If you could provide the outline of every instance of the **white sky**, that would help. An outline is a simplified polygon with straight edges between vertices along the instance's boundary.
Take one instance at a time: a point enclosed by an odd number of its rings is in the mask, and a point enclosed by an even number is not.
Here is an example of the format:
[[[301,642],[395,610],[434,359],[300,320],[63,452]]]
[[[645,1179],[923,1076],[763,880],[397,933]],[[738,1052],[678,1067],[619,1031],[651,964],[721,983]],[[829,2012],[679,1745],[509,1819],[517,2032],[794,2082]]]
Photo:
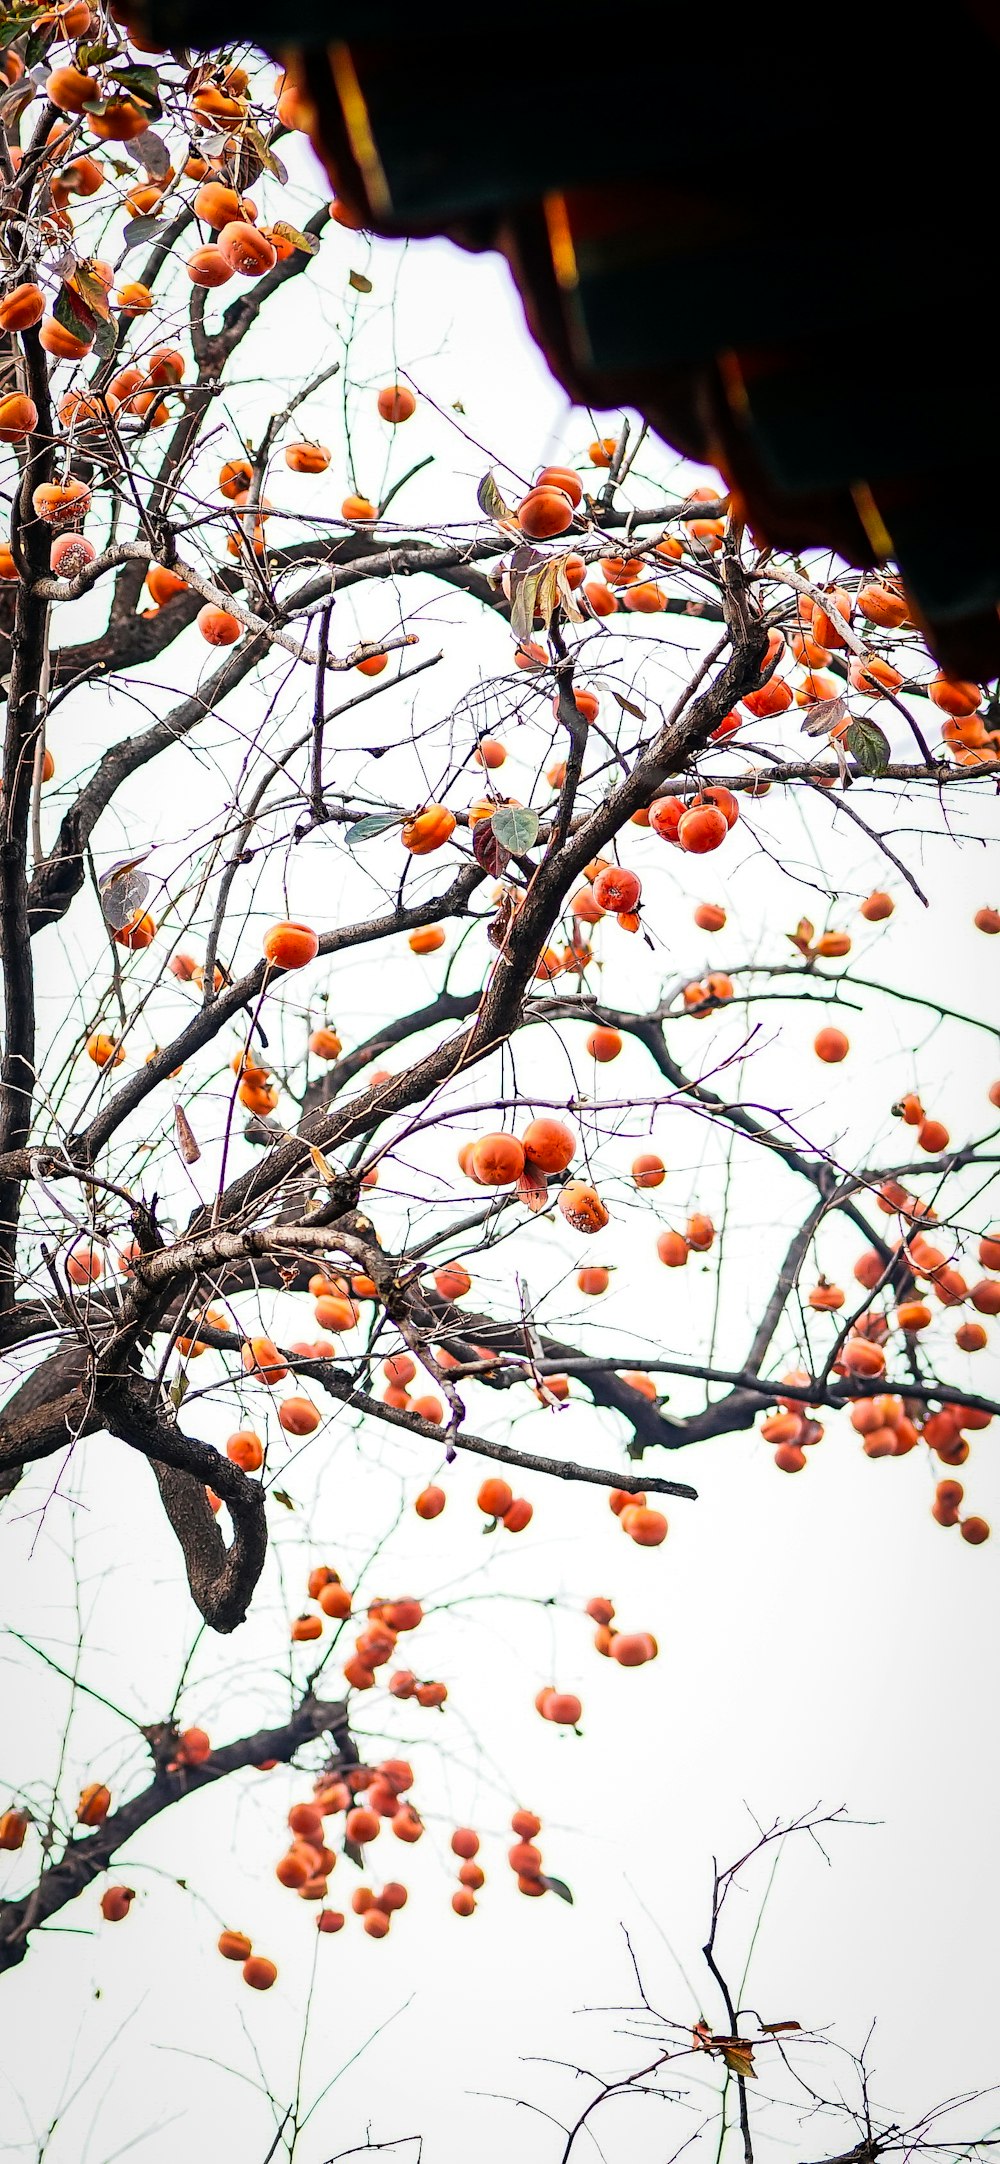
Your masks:
[[[473,1458],[450,1470],[445,1516],[426,1526],[408,1508],[434,1453],[336,1418],[281,1477],[298,1509],[271,1508],[272,1553],[247,1626],[232,1639],[200,1642],[181,1708],[223,1742],[288,1705],[287,1617],[300,1606],[309,1562],[334,1561],[349,1583],[406,1504],[363,1594],[417,1592],[434,1609],[414,1646],[415,1666],[449,1681],[447,1713],[410,1713],[370,1693],[357,1719],[407,1747],[429,1833],[417,1850],[381,1836],[373,1875],[405,1877],[412,1899],[385,1943],[369,1942],[357,1922],[319,1947],[304,2072],[308,2096],[392,2016],[303,2133],[297,2164],[318,2164],[351,2143],[422,2132],[433,2164],[558,2157],[552,2122],[489,2096],[523,2097],[566,2120],[579,2107],[570,2078],[524,2060],[543,2055],[607,2067],[640,2062],[614,2011],[636,1999],[621,1927],[635,1944],[650,1999],[676,2019],[724,2020],[700,1961],[713,1857],[748,1846],[750,1821],[843,1804],[864,1825],[829,1835],[829,1867],[805,1839],[783,1856],[744,1994],[766,2020],[794,2017],[859,2048],[875,2019],[873,2094],[904,2118],[995,2076],[996,1985],[996,1546],[973,1551],[929,1519],[933,1479],[923,1454],[871,1465],[846,1421],[833,1418],[802,1479],[782,1479],[753,1434],[723,1439],[662,1468],[694,1482],[700,1502],[674,1505],[666,1546],[643,1552],[624,1539],[601,1493],[524,1477],[536,1520],[520,1541],[480,1541]],[[145,2162],[266,2157],[272,2122],[255,2084],[291,2096],[315,1945],[314,1913],[273,1881],[286,1807],[310,1785],[283,1772],[240,1776],[164,1815],[114,1867],[140,1894],[125,1925],[101,1928],[94,1889],[4,1984],[4,2154],[35,2158],[40,2134],[89,2072],[45,2149],[46,2164],[107,2164],[133,2141]],[[546,378],[502,266],[433,244],[407,251],[335,234],[320,303],[300,289],[247,353],[251,413],[280,402],[321,322],[344,323],[347,269],[367,266],[375,284],[347,374],[358,484],[374,495],[413,458],[435,455],[401,500],[400,521],[475,524],[474,483],[492,462],[525,476],[557,451],[579,456],[593,429]],[[980,838],[992,813],[977,792],[975,811],[954,815],[960,846],[903,832],[935,817],[898,805],[896,840],[929,892],[922,908],[826,804],[756,804],[720,858],[698,867],[634,829],[622,852],[641,872],[656,954],[605,934],[609,996],[638,1005],[666,978],[781,950],[801,909],[826,922],[815,866],[831,862],[865,973],[995,1019],[997,948],[971,929],[973,909],[993,898]],[[71,1666],[79,1603],[87,1628],[86,1682],[140,1722],[162,1715],[193,1637],[192,1612],[147,1468],[116,1442],[89,1440],[50,1499],[52,1463],[32,1474],[0,1522],[0,1601],[7,1626]],[[587,1311],[588,1343],[692,1353],[711,1320],[713,1272],[664,1273],[654,1258],[658,1224],[725,1201],[726,1151],[703,1124],[668,1107],[652,1130],[671,1173],[659,1195],[636,1202],[624,1176],[648,1115],[633,1110],[599,1156],[613,1223],[592,1250],[558,1220],[498,1250],[476,1287],[509,1303],[515,1259],[551,1327],[581,1328],[573,1274],[584,1258],[618,1265],[610,1295]],[[914,1081],[959,1142],[980,1131],[998,1056],[991,1038],[868,996],[843,1069],[819,1070],[809,1045],[824,1012],[751,1009],[761,1035],[741,1085],[748,1101],[782,1109],[847,1163],[903,1153],[888,1107]],[[731,1225],[719,1322],[719,1357],[735,1360],[805,1194],[770,1159],[739,1144],[731,1156]],[[175,879],[192,828],[209,835],[225,797],[213,722],[193,763],[180,753],[135,785],[95,837],[99,866],[148,837],[155,876]],[[361,913],[398,874],[398,844],[377,842],[358,866],[320,842],[256,871],[241,892],[244,961],[281,908],[324,925]],[[0,1785],[44,1805],[55,1771],[69,1692],[13,1635],[4,1642]],[[415,689],[416,728],[438,722],[471,686],[509,670],[510,632],[451,594],[424,587],[419,654],[446,651]],[[418,963],[399,940],[338,965],[329,1010],[348,1045],[441,983],[442,956]],[[470,1425],[544,1451],[618,1464],[622,1424],[578,1401],[554,1417],[470,1390]],[[39,947],[45,1025],[77,1036],[108,976],[89,903]],[[80,1698],[65,1749],[64,1798],[98,1773],[122,1796],[144,1783],[142,1743],[113,1713]],[[610,2106],[598,2135],[614,2164],[668,2158],[699,2121],[690,2103]],[[573,1884],[577,1906],[520,1900],[504,1863],[509,1811],[519,1801],[540,1811],[546,1865]],[[367,763],[349,750],[406,728],[404,693],[344,726],[343,786],[421,790],[416,761]],[[426,1201],[472,1121],[412,1150],[372,1207],[387,1237]],[[130,722],[97,691],[54,718],[60,785]],[[613,1595],[623,1627],[653,1629],[661,1657],[634,1673],[596,1658],[581,1606],[596,1591]],[[336,453],[334,491],[276,472],[273,501],[337,508],[345,486],[342,392],[336,381],[307,410]],[[481,1828],[488,1882],[472,1921],[452,1917],[448,1832],[458,1819]],[[280,1965],[279,1987],[258,1999],[214,1952],[220,1922],[244,1928]],[[391,377],[395,349],[423,395],[418,417],[387,446],[368,387]],[[516,1053],[520,1086],[543,1095],[573,1086],[550,1031],[535,1030]],[[513,747],[502,780],[527,799],[542,738],[513,726],[509,685],[489,722]],[[396,623],[387,585],[337,603],[334,647]],[[677,1026],[673,1048],[708,1067],[743,1039],[745,1016]],[[761,2153],[821,2157],[853,2138],[787,2121],[764,2134]],[[985,1434],[962,1475],[972,1509],[1000,1515],[995,1435]],[[560,1735],[533,1712],[534,1691],[551,1680],[584,1698],[583,1736]],[[652,1068],[630,1047],[598,1080],[600,1095],[628,1101],[657,1093]],[[214,1168],[224,1097],[192,1071],[186,1103]],[[734,1905],[725,1950],[738,1976],[765,1881],[760,1871]],[[699,477],[651,447],[637,501]],[[189,1409],[191,1428],[219,1442],[238,1422],[220,1394]],[[139,1056],[186,1011],[172,987],[136,1030]],[[899,902],[889,929],[862,927],[856,900],[878,880]],[[615,636],[605,678],[628,688],[638,667],[636,625]],[[970,1388],[998,1387],[993,1350],[966,1361],[951,1350],[947,1371]],[[731,925],[713,944],[691,924],[694,900],[725,897]],[[858,1238],[834,1223],[819,1258],[831,1276],[849,1272]],[[136,1143],[170,1120],[157,1097],[119,1158],[138,1177]],[[312,1334],[308,1310],[293,1301],[278,1314],[286,1335]],[[340,1860],[329,1901],[346,1908],[355,1874]],[[68,970],[89,971],[83,1006],[68,1007]],[[593,1081],[578,1026],[569,1035],[582,1084]],[[0,1890],[20,1891],[22,1862],[5,1858]],[[199,1389],[224,1371],[209,1354],[191,1376]],[[259,720],[259,698],[235,701],[241,728]],[[426,752],[431,781],[447,750],[440,731]],[[488,1099],[495,1080],[479,1069],[467,1101]],[[139,957],[131,982],[153,985],[156,965]],[[454,742],[472,743],[470,711],[454,720]],[[678,623],[659,619],[650,638],[677,642]],[[968,1224],[989,1222],[989,1202],[969,1200]],[[204,661],[193,633],[180,672]],[[838,2079],[813,2047],[801,2063]]]

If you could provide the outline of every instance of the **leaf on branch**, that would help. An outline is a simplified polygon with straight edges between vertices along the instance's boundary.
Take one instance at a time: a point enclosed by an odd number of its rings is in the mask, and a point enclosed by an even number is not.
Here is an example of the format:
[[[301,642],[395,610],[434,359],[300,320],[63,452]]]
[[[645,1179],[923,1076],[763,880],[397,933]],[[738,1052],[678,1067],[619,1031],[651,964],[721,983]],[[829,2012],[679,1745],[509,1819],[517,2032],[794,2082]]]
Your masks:
[[[142,166],[151,180],[158,181],[166,177],[170,164],[169,151],[162,138],[151,129],[147,129],[124,146],[128,155]]]
[[[117,349],[118,338],[116,324],[110,316],[107,320],[98,322],[93,342],[93,351],[101,359],[112,358]]]
[[[155,68],[144,65],[130,64],[109,70],[110,77],[126,90],[132,99],[148,109],[154,118],[159,118],[162,110],[159,92],[159,79]]]
[[[251,148],[259,159],[261,166],[283,185],[287,183],[289,173],[283,162],[266,142],[263,136],[251,121],[244,125],[242,133],[243,144]]]
[[[531,567],[521,574],[516,557],[511,572],[511,628],[518,641],[525,643],[529,640],[536,617],[540,617],[543,625],[547,627],[560,608],[559,571],[558,562],[553,559],[531,562]]]
[[[798,922],[795,932],[786,935],[790,942],[804,955],[810,954],[815,929],[813,923],[803,916]]]
[[[336,1177],[334,1170],[320,1148],[316,1145],[310,1145],[310,1157],[320,1177],[328,1184],[332,1184]]]
[[[891,746],[883,730],[873,720],[857,718],[851,721],[844,735],[845,746],[866,775],[876,777],[886,773],[891,757]]]
[[[481,819],[476,822],[472,834],[472,846],[475,859],[489,876],[495,878],[501,877],[510,860],[510,851],[494,832],[492,820]]]
[[[785,2020],[776,2022],[762,2023],[761,2027],[764,2034],[773,2035],[786,2032],[800,2032],[801,2024],[795,2020]]]
[[[286,241],[297,250],[311,256],[318,255],[320,244],[317,236],[305,232],[284,221],[277,221],[272,229],[280,238]]]
[[[569,1905],[574,1905],[574,1896],[569,1886],[561,1879],[547,1875],[542,1875],[542,1882],[546,1889],[555,1893],[558,1897]]]
[[[95,334],[98,321],[97,315],[86,306],[77,284],[79,274],[76,270],[72,279],[61,284],[53,305],[53,319],[73,336],[91,342]]]
[[[539,826],[539,814],[527,807],[503,806],[493,813],[489,823],[496,838],[511,855],[517,856],[532,848],[536,842]]]
[[[271,1497],[289,1511],[295,1512],[297,1505],[285,1489],[273,1488],[271,1492]]]
[[[837,726],[850,712],[844,695],[811,704],[807,711],[807,718],[801,723],[801,733],[814,737],[833,733]]]
[[[349,273],[348,282],[352,289],[362,294],[370,294],[373,290],[373,281],[363,273],[352,269]]]
[[[397,812],[386,812],[366,815],[352,824],[345,832],[345,840],[348,846],[353,847],[403,823],[407,815]]]
[[[198,1162],[201,1156],[201,1150],[189,1121],[182,1107],[177,1103],[174,1109],[176,1137],[178,1149],[184,1163],[190,1166]]]
[[[477,488],[477,503],[486,516],[503,526],[512,527],[514,523],[514,515],[512,509],[508,506],[495,481],[492,472],[488,472],[482,479]]]
[[[106,920],[113,930],[120,930],[132,922],[143,906],[149,891],[149,878],[141,868],[145,858],[141,856],[118,862],[100,875],[98,885],[103,912]]]
[[[585,621],[585,612],[578,602],[577,593],[570,584],[567,569],[569,557],[563,556],[555,560],[558,586],[559,604],[563,612],[569,620],[576,622]]]
[[[32,103],[36,95],[36,86],[30,78],[25,77],[8,89],[0,100],[0,112],[5,127],[9,130],[14,128],[24,112]]]
[[[487,938],[490,944],[499,950],[503,948],[511,926],[520,906],[520,902],[514,888],[505,887],[496,915],[487,927]]]
[[[179,1409],[189,1388],[189,1378],[185,1370],[179,1370],[169,1388],[168,1395],[175,1409]]]
[[[645,722],[646,716],[642,709],[616,691],[614,691],[613,695],[621,710],[640,722]]]
[[[741,2039],[722,2040],[713,2039],[722,2056],[727,2068],[742,2079],[757,2079],[752,2056],[752,2045]]]
[[[126,251],[148,243],[164,230],[162,221],[153,215],[144,214],[128,221],[124,227],[123,240]]]

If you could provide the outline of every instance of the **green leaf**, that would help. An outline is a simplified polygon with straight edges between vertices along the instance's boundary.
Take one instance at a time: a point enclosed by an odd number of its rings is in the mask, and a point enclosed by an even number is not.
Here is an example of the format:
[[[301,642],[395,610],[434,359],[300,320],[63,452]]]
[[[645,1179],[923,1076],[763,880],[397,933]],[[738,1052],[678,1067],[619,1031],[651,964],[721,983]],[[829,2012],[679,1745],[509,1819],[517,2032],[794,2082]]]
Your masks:
[[[510,522],[512,518],[512,513],[493,478],[492,472],[488,472],[480,482],[477,488],[477,501],[484,514],[499,523]]]
[[[123,239],[126,250],[131,250],[156,238],[164,229],[162,221],[154,215],[144,214],[128,221],[124,228]]]
[[[857,718],[849,724],[844,737],[845,746],[866,775],[876,777],[886,773],[891,757],[891,746],[883,730],[873,720]]]
[[[175,1409],[179,1409],[189,1388],[189,1379],[186,1371],[180,1370],[174,1378],[169,1388],[168,1396]]]
[[[370,294],[373,289],[373,281],[363,273],[352,269],[349,273],[349,284],[352,289],[362,294]]]
[[[276,221],[271,230],[299,251],[311,256],[318,255],[320,244],[317,236],[305,232],[284,221]]]
[[[127,154],[144,169],[151,180],[157,181],[166,179],[170,164],[169,151],[162,138],[152,129],[146,129],[138,136],[131,139],[127,146]]]
[[[548,1890],[552,1892],[569,1905],[574,1905],[574,1896],[569,1886],[560,1879],[543,1873],[542,1882]]]
[[[492,813],[490,824],[496,840],[515,857],[532,848],[537,838],[539,823],[539,814],[530,808],[505,806]]]
[[[53,307],[53,319],[75,337],[92,342],[97,326],[97,318],[86,306],[78,291],[67,282],[59,287]]]
[[[117,327],[114,321],[110,319],[98,323],[93,345],[93,351],[101,359],[111,359],[116,353],[118,341]]]
[[[155,68],[143,65],[127,65],[108,70],[112,79],[122,85],[136,102],[149,109],[154,118],[159,118],[162,110],[159,93],[159,79]]]
[[[4,50],[20,36],[30,24],[34,22],[43,11],[39,9],[33,9],[26,13],[14,14],[0,26],[0,51]]]
[[[385,812],[366,815],[352,824],[346,831],[345,840],[348,846],[353,847],[403,823],[406,814],[395,812]]]

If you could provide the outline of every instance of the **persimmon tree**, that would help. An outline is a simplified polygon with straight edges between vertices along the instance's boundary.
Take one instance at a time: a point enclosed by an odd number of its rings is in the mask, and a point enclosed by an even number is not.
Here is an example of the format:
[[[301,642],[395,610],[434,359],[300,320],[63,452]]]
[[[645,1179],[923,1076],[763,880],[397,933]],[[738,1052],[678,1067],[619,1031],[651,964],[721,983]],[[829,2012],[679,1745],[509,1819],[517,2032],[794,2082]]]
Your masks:
[[[857,1437],[859,1484],[887,1457],[926,1464],[935,1519],[972,1547],[987,1541],[971,1449],[998,1409],[974,1368],[1000,1304],[1000,1239],[989,1222],[999,1088],[985,1063],[989,1016],[954,1006],[947,982],[893,983],[899,918],[919,943],[929,875],[994,825],[1000,730],[988,692],[939,674],[897,578],[777,555],[717,482],[695,484],[632,419],[572,416],[558,463],[505,466],[395,358],[364,247],[301,158],[295,102],[254,54],[150,55],[86,0],[9,12],[3,35],[0,631],[6,696],[0,886],[5,1028],[0,1107],[0,1338],[9,1382],[0,1423],[0,1479],[8,1532],[87,1489],[89,1451],[136,1453],[149,1464],[148,1512],[166,1514],[198,1619],[223,1635],[243,1625],[279,1534],[290,1665],[285,1710],[221,1740],[172,1709],[141,1726],[146,1761],[114,1795],[97,1768],[82,1797],[11,1795],[0,1832],[20,1874],[0,1908],[0,1965],[9,1968],[145,1825],[196,1789],[271,1762],[311,1774],[278,1875],[333,1933],[345,1918],[326,1898],[337,1843],[357,1862],[385,1820],[405,1844],[424,1830],[409,1759],[393,1749],[395,1711],[442,1708],[448,1679],[421,1673],[422,1594],[393,1583],[391,1522],[359,1586],[294,1517],[299,1471],[350,1438],[357,1484],[391,1460],[406,1514],[432,1522],[468,1457],[497,1547],[526,1532],[542,1484],[573,1482],[618,1516],[623,1564],[667,1538],[663,1499],[697,1510],[698,1445],[759,1432],[762,1483],[801,1470],[832,1435]],[[590,1598],[596,1652],[627,1669],[658,1656],[630,1580],[628,1599]],[[514,1782],[511,1863],[522,1895],[564,1892]],[[952,1135],[933,1038],[982,1066],[975,1128]],[[456,1829],[454,1910],[472,1916],[483,1877],[475,1829]],[[574,1729],[582,1698],[553,1674],[526,1715]],[[393,1881],[353,1902],[369,1937],[384,1936],[406,1890]],[[763,1165],[773,1204],[747,1252],[740,1194]],[[274,1965],[227,1925],[222,1950],[262,1989]],[[772,1097],[775,1047],[799,1033],[792,1099]],[[763,925],[740,910],[751,864],[771,879]],[[115,1881],[100,1896],[106,1921],[124,1921],[132,1895]],[[966,933],[986,951],[1000,915],[985,903]],[[871,1096],[872,1027],[886,1079]]]

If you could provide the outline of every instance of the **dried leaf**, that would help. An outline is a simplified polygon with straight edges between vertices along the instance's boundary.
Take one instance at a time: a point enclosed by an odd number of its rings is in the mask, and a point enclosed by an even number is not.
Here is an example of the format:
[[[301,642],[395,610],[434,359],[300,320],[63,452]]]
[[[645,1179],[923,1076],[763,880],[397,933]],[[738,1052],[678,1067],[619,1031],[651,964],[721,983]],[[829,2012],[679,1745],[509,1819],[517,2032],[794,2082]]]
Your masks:
[[[310,1156],[315,1168],[323,1180],[328,1184],[333,1182],[336,1176],[333,1169],[328,1160],[318,1146],[312,1145],[310,1149]]]
[[[526,1163],[519,1178],[516,1192],[517,1200],[529,1208],[534,1215],[548,1208],[548,1183],[545,1175],[530,1163]]]
[[[201,1150],[187,1116],[180,1105],[176,1104],[174,1110],[176,1138],[179,1151],[184,1163],[190,1166],[198,1162],[201,1156]]]
[[[616,691],[614,691],[613,695],[621,710],[640,722],[644,722],[646,717],[642,709]]]
[[[260,161],[262,167],[283,185],[287,183],[289,173],[283,162],[269,146],[260,132],[252,122],[246,122],[242,130],[243,142],[253,149]]]
[[[348,846],[353,847],[403,823],[406,814],[396,812],[367,814],[351,825],[345,832],[345,840]]]
[[[500,524],[511,524],[513,517],[512,510],[507,504],[493,478],[492,472],[488,472],[479,483],[477,490],[477,501],[484,514]]]
[[[503,949],[508,933],[520,906],[520,901],[514,889],[507,887],[504,892],[495,917],[487,927],[487,939],[496,949]]]
[[[806,719],[801,723],[801,732],[811,737],[832,733],[836,726],[849,712],[847,701],[842,694],[833,698],[813,703],[807,709]]]
[[[272,229],[279,237],[288,242],[297,250],[311,256],[318,254],[320,246],[319,237],[307,233],[285,221],[277,221]]]
[[[189,1378],[185,1370],[181,1369],[176,1374],[169,1388],[168,1395],[175,1409],[179,1409],[189,1388]]]
[[[786,935],[790,942],[804,955],[809,955],[814,935],[814,926],[811,921],[803,917],[799,921],[795,931]]]
[[[570,621],[579,622],[586,620],[586,613],[580,604],[577,591],[570,584],[567,571],[568,557],[564,556],[555,560],[558,583],[559,604],[563,612]]]
[[[290,1495],[283,1489],[272,1488],[271,1497],[289,1511],[294,1512],[297,1507]]]
[[[141,869],[146,853],[139,857],[120,861],[100,875],[98,884],[103,912],[106,920],[113,930],[121,930],[132,921],[142,908],[149,891],[149,878]]]
[[[885,773],[890,762],[891,748],[889,740],[878,724],[867,718],[857,718],[851,721],[844,734],[845,747],[867,776],[876,777]]]
[[[492,820],[482,819],[477,821],[472,831],[472,848],[476,860],[488,875],[495,878],[502,876],[510,860],[510,851],[495,833]]]
[[[713,2038],[720,2051],[727,2068],[742,2079],[757,2079],[753,2064],[751,2044],[740,2039],[734,2039],[722,2042]]]
[[[511,590],[510,624],[518,643],[528,643],[534,624],[538,591],[544,572],[544,566],[536,561],[528,571],[521,572],[515,560],[510,576]]]
[[[772,2035],[787,2032],[797,2032],[801,2030],[801,2024],[795,2020],[785,2020],[781,2021],[761,2024],[763,2033]]]
[[[352,289],[362,294],[370,294],[373,290],[373,282],[365,273],[351,269],[348,281]]]
[[[511,855],[517,856],[532,848],[537,838],[539,826],[539,814],[527,807],[503,806],[493,813],[490,822],[495,837]]]

